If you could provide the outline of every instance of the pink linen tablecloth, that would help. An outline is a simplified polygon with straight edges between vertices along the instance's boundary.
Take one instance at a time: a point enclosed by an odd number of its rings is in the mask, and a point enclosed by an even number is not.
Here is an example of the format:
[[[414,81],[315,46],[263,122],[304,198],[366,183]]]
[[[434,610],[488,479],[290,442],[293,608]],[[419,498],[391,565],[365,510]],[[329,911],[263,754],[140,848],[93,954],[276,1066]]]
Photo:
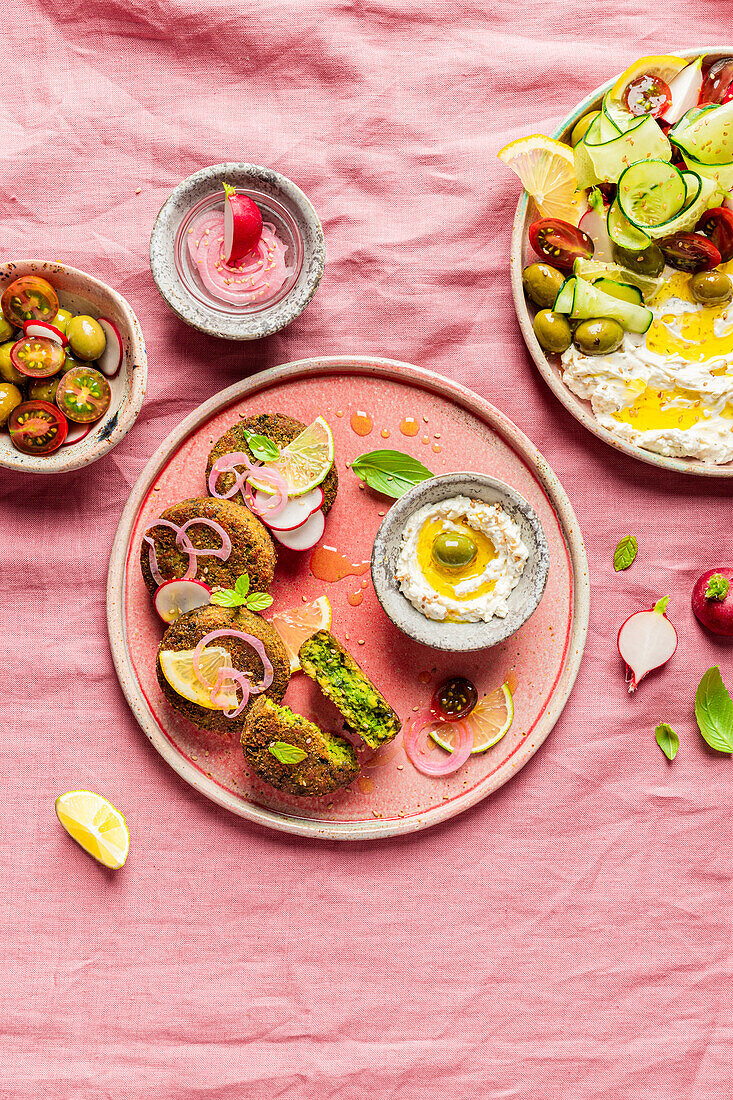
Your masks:
[[[695,730],[691,699],[700,674],[715,662],[733,682],[731,651],[703,634],[689,612],[690,585],[702,568],[731,560],[731,486],[661,473],[616,454],[578,427],[539,379],[522,345],[510,295],[506,261],[518,184],[494,158],[501,144],[528,131],[550,130],[577,99],[638,56],[730,39],[730,5],[721,0],[646,6],[626,0],[588,7],[566,0],[527,6],[504,0],[234,3],[230,0],[5,0],[2,13],[4,90],[0,96],[2,258],[52,257],[94,273],[127,295],[146,332],[150,364],[148,398],[134,430],[107,459],[60,479],[0,474],[2,700],[0,1097],[16,1100],[132,1100],[520,1098],[719,1100],[731,1091],[731,761],[708,750]],[[111,541],[129,489],[160,440],[197,404],[244,375],[300,356],[369,351],[420,364],[468,384],[514,419],[545,454],[568,490],[587,540],[594,592],[588,647],[575,691],[552,736],[521,774],[488,801],[444,826],[402,840],[353,846],[307,842],[254,828],[198,797],[158,758],[127,709],[108,653],[103,593]],[[166,310],[151,280],[146,249],[154,216],[176,182],[206,164],[242,159],[272,166],[300,183],[322,216],[327,242],[327,272],[312,306],[287,331],[253,347],[199,336]],[[79,785],[104,792],[126,813],[134,844],[125,870],[107,875],[67,838],[53,817],[54,796]],[[673,663],[628,697],[615,650],[615,630],[628,613],[667,592],[682,644]],[[642,549],[630,573],[614,576],[610,559],[618,538],[632,530]],[[677,762],[668,764],[653,740],[658,721],[670,721],[683,739]]]

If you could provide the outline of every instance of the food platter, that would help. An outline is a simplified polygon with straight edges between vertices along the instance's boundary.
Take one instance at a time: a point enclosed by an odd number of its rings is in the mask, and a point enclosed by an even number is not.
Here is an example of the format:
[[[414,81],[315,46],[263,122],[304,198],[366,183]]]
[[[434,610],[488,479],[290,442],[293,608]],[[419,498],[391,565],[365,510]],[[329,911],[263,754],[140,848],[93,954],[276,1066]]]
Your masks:
[[[130,494],[113,543],[107,590],[108,631],[116,671],[132,712],[157,751],[183,779],[212,801],[252,821],[282,831],[323,839],[369,839],[412,832],[445,820],[477,803],[512,777],[540,747],[562,711],[577,674],[587,634],[589,602],[588,568],[580,530],[565,492],[547,463],[523,434],[495,408],[465,388],[420,368],[379,358],[332,356],[289,363],[231,386],[198,408],[173,431],[147,464]],[[142,580],[138,561],[142,528],[173,502],[204,493],[204,465],[213,441],[241,417],[269,411],[283,412],[308,423],[321,414],[333,428],[340,487],[322,539],[360,569],[333,583],[311,573],[310,555],[281,551],[272,592],[275,611],[326,594],[333,607],[333,633],[347,645],[404,720],[428,703],[434,687],[448,674],[469,674],[483,693],[508,680],[514,693],[515,720],[504,739],[451,776],[437,780],[416,772],[403,752],[401,737],[362,763],[362,775],[347,789],[322,798],[299,798],[278,793],[248,772],[237,738],[201,733],[168,706],[158,686],[153,665],[162,630]],[[399,632],[381,610],[364,569],[389,500],[363,487],[348,466],[361,452],[391,446],[419,457],[435,474],[466,470],[484,471],[514,487],[536,509],[550,550],[549,581],[538,611],[512,638],[478,654],[444,654],[417,644]],[[334,730],[341,729],[339,718],[302,674],[294,674],[286,698],[288,706]]]
[[[662,455],[621,439],[598,422],[592,412],[590,403],[577,396],[566,386],[561,377],[559,356],[548,357],[541,347],[533,330],[533,316],[526,299],[522,283],[522,270],[526,264],[536,258],[529,244],[529,227],[538,216],[534,204],[525,191],[519,200],[513,224],[510,258],[511,285],[517,315],[521,331],[529,352],[540,373],[551,389],[571,415],[595,436],[615,449],[658,468],[704,477],[733,478],[733,463],[718,465],[703,462],[695,458],[679,458]],[[613,77],[587,96],[562,122],[552,136],[566,142],[574,126],[588,112],[598,108],[604,95],[613,85],[617,77]],[[713,57],[731,56],[733,47],[716,46],[675,51],[680,57],[693,58],[703,54]]]

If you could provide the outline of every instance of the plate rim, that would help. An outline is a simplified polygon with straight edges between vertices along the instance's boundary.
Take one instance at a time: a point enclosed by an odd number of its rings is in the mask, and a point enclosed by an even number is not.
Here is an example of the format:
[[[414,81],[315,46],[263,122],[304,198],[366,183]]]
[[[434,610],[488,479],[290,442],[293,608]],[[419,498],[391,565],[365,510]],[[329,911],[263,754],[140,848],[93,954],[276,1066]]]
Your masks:
[[[598,422],[591,412],[589,403],[573,394],[561,379],[557,369],[546,357],[533,331],[531,315],[525,297],[521,279],[523,246],[528,229],[529,209],[528,194],[523,191],[518,202],[512,228],[510,251],[510,279],[515,311],[528,352],[544,380],[569,413],[585,428],[615,450],[655,467],[697,477],[733,478],[733,461],[725,465],[712,465],[693,458],[678,458],[661,455],[620,439]],[[622,74],[618,73],[586,96],[553,131],[552,137],[558,139],[588,111],[596,106],[599,99]],[[695,58],[701,55],[733,55],[733,47],[716,46],[688,48],[674,51],[673,56]]]
[[[146,463],[130,492],[113,539],[107,580],[106,613],[109,639],[116,675],[131,711],[156,751],[181,778],[212,802],[255,824],[312,839],[337,840],[370,840],[411,833],[436,825],[474,806],[514,776],[542,745],[560,716],[577,677],[588,633],[590,598],[588,563],[580,527],[569,499],[554,471],[524,433],[488,401],[464,386],[424,368],[382,357],[365,355],[330,355],[292,361],[269,369],[223,389],[195,409],[170,432]],[[520,746],[512,760],[462,797],[405,819],[355,822],[329,822],[297,817],[241,800],[201,773],[164,737],[137,683],[127,645],[125,615],[125,571],[130,533],[148,489],[168,459],[200,425],[236,401],[285,381],[318,373],[335,375],[347,369],[381,378],[412,381],[475,414],[506,441],[533,472],[558,517],[573,572],[573,620],[564,663],[546,709],[539,718],[533,737]]]

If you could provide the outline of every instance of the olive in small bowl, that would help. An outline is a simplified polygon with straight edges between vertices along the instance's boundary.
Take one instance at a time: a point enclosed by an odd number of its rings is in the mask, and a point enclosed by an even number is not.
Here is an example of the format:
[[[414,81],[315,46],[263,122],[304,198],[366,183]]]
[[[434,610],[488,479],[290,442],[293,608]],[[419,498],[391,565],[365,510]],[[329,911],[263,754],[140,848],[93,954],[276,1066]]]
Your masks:
[[[22,403],[23,397],[21,391],[12,383],[4,382],[0,384],[0,426],[5,426],[13,410]]]
[[[596,318],[581,322],[577,327],[573,335],[573,341],[576,347],[585,355],[598,355],[609,354],[615,351],[620,347],[623,340],[624,330],[618,322],[609,318]]]
[[[23,384],[28,380],[13,364],[10,357],[10,352],[17,340],[13,339],[0,345],[0,380],[16,384]]]
[[[103,328],[96,319],[86,315],[76,315],[69,320],[66,329],[66,335],[74,357],[84,361],[91,361],[98,360],[106,348],[106,338]]]
[[[704,305],[719,306],[730,302],[733,297],[733,283],[728,275],[723,272],[714,270],[698,272],[693,275],[690,281],[691,292],[696,301]]]
[[[537,313],[533,323],[533,330],[543,350],[551,354],[561,354],[569,348],[573,338],[572,330],[568,319],[564,314],[556,313],[547,308]]]
[[[522,282],[526,296],[541,309],[551,309],[565,280],[564,274],[546,262],[536,262],[524,267],[522,274]]]

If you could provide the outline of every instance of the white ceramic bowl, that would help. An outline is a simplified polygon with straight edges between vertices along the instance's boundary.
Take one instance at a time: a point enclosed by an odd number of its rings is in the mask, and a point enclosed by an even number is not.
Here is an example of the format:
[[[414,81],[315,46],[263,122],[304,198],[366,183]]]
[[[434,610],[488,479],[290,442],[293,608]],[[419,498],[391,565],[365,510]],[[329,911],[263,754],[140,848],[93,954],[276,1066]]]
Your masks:
[[[117,375],[109,380],[112,393],[112,400],[108,411],[79,442],[64,446],[48,455],[26,455],[14,447],[6,430],[0,431],[0,467],[28,473],[56,474],[81,468],[99,459],[120,442],[131,428],[141,408],[145,393],[147,377],[147,362],[144,339],[138,320],[125,298],[115,290],[88,274],[63,264],[36,260],[0,263],[0,295],[10,282],[23,275],[36,274],[52,284],[58,295],[61,306],[78,313],[110,318],[119,330],[123,344],[123,363]]]

